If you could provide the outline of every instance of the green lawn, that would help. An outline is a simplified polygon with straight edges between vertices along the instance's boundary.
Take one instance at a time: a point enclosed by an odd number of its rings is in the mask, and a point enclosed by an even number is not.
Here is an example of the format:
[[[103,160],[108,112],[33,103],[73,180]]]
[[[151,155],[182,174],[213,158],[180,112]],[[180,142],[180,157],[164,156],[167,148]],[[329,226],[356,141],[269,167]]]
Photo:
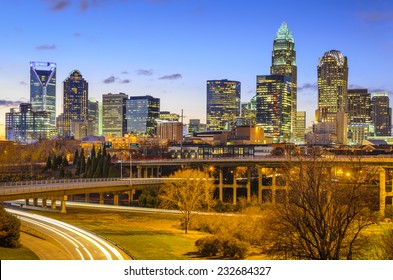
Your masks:
[[[27,248],[22,246],[21,247],[16,249],[4,248],[0,247],[0,260],[37,260],[39,259],[36,254]]]

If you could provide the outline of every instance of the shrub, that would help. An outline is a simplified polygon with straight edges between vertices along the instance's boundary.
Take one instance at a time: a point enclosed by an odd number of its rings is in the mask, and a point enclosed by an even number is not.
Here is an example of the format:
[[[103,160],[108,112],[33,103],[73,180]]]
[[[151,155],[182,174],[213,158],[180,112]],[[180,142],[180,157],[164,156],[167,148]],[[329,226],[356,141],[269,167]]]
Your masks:
[[[246,255],[249,250],[249,243],[241,241],[233,237],[229,236],[225,236],[221,234],[216,234],[214,235],[203,238],[197,240],[195,244],[198,248],[198,253],[202,256],[207,257],[216,256],[220,256],[224,258],[237,259],[243,259]]]
[[[11,214],[10,214],[4,210],[3,206],[0,206],[0,247],[12,248],[16,248],[20,246],[20,222],[16,217]]]

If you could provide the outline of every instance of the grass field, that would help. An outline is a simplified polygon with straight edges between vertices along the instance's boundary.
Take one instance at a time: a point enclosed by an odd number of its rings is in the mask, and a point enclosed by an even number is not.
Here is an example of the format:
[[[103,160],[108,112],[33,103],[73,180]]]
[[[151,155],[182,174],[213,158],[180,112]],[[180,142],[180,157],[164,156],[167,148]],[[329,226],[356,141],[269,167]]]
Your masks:
[[[37,260],[39,259],[36,254],[27,248],[22,246],[21,247],[16,249],[4,248],[0,247],[0,260]]]

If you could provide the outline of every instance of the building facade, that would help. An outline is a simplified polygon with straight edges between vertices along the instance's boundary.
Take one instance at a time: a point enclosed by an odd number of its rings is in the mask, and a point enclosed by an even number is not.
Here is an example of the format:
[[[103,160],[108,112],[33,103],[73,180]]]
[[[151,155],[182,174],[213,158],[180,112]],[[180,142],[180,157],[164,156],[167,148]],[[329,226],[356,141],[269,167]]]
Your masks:
[[[388,93],[384,92],[375,92],[372,97],[373,109],[373,118],[374,122],[375,136],[391,136],[391,123],[392,111],[389,104],[389,98]]]
[[[126,130],[125,115],[126,102],[128,95],[124,93],[115,94],[109,93],[103,95],[102,106],[102,130],[103,136],[110,136],[121,137],[125,134]]]
[[[264,130],[265,137],[270,137],[274,143],[287,142],[291,140],[291,129],[292,95],[291,90],[292,82],[290,77],[281,75],[257,75],[256,90],[257,95],[256,100],[256,124],[262,126]]]
[[[63,83],[63,99],[64,129],[63,136],[66,138],[74,138],[79,139],[80,137],[76,138],[76,135],[84,137],[88,135],[87,129],[88,127],[88,83],[82,76],[81,72],[77,70],[73,70],[66,79]],[[78,133],[71,128],[76,127],[78,128]],[[73,125],[73,121],[77,123],[76,125]],[[84,128],[84,132],[80,130]]]
[[[6,140],[12,141],[24,144],[30,143],[39,140],[45,139],[49,139],[51,130],[50,125],[51,114],[46,111],[33,111],[31,103],[21,103],[19,109],[14,108],[10,109],[10,113],[6,113]]]
[[[304,111],[297,111],[296,118],[296,123],[294,131],[294,138],[296,143],[299,144],[303,144],[305,143],[306,119],[306,112]]]
[[[206,114],[207,126],[207,130],[220,130],[229,129],[235,121],[236,117],[240,117],[240,103],[241,87],[241,83],[237,81],[230,81],[225,79],[223,80],[207,80],[207,105]]]
[[[30,100],[31,106],[33,111],[47,111],[50,115],[50,124],[51,130],[55,131],[56,109],[56,63],[50,62],[30,62]]]
[[[144,135],[149,136],[155,136],[156,134],[157,125],[156,121],[160,115],[160,98],[155,98],[149,95],[144,96],[132,96],[126,100],[126,112],[125,116],[126,120],[126,128],[127,132],[131,133]]]
[[[375,127],[372,124],[372,116],[371,95],[367,89],[348,89],[347,107],[348,109],[348,138],[349,144],[353,145],[357,145],[362,143],[365,138],[372,135]]]
[[[161,121],[161,120],[157,122],[157,135],[158,139],[165,141],[175,142],[179,142],[182,140],[183,136],[183,125],[181,122],[177,121]]]
[[[294,133],[296,129],[297,99],[297,74],[296,57],[295,44],[294,39],[290,30],[285,22],[283,22],[278,30],[275,38],[273,43],[272,60],[272,64],[270,70],[270,75],[280,75],[287,76],[291,78],[291,133],[295,141],[296,139],[296,134]]]
[[[93,99],[89,99],[88,104],[88,135],[91,136],[98,136],[99,134],[100,119],[99,110],[99,102]]]

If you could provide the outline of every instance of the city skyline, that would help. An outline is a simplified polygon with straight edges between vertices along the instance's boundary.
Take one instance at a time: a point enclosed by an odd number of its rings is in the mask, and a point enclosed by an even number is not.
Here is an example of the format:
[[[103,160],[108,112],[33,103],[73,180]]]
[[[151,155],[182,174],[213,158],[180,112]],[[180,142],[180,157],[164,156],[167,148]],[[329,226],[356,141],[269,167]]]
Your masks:
[[[272,3],[262,3],[258,1],[246,1],[241,3],[224,1],[166,1],[34,1],[28,2],[14,1],[0,4],[1,11],[5,24],[0,27],[0,32],[6,40],[2,46],[2,64],[0,68],[0,124],[4,123],[5,114],[10,107],[17,108],[20,102],[29,102],[29,61],[52,61],[57,64],[57,80],[62,81],[75,69],[81,70],[89,84],[89,95],[102,103],[102,94],[124,92],[130,96],[151,95],[161,99],[161,109],[179,114],[184,108],[185,121],[198,118],[206,122],[206,80],[224,79],[241,81],[241,102],[248,102],[255,94],[255,76],[268,75],[270,70],[273,41],[282,21],[287,23],[296,43],[298,74],[298,111],[307,111],[307,124],[314,120],[314,112],[317,108],[317,70],[318,60],[327,50],[338,49],[348,57],[349,75],[349,88],[367,88],[371,93],[385,91],[392,94],[393,84],[389,71],[393,58],[389,53],[393,43],[392,16],[393,4],[388,2],[358,1],[329,1],[330,6],[324,3],[282,1],[280,10]],[[57,82],[56,115],[61,114],[63,85]],[[330,18],[333,12],[336,18]]]

